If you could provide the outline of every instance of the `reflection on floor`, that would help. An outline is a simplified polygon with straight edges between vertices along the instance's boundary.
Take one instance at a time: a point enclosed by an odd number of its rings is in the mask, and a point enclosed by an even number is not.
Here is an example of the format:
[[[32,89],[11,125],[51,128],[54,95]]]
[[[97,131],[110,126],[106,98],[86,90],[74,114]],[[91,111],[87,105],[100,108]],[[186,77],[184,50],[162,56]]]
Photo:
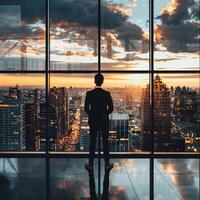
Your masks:
[[[0,159],[0,200],[45,200],[45,160],[41,159]],[[199,159],[157,159],[155,163],[154,178],[155,176],[155,200],[199,200]],[[149,163],[148,159],[126,159],[122,160],[116,159],[111,161],[114,163],[114,167],[109,174],[109,199],[114,200],[149,200]],[[86,170],[84,169],[85,159],[51,159],[51,200],[83,200],[90,199],[89,176]],[[95,185],[95,190],[98,195],[97,164],[96,160],[94,174],[94,182],[90,182],[90,185]],[[101,162],[101,193],[103,193],[104,167],[103,159]],[[106,200],[105,197],[102,199]]]

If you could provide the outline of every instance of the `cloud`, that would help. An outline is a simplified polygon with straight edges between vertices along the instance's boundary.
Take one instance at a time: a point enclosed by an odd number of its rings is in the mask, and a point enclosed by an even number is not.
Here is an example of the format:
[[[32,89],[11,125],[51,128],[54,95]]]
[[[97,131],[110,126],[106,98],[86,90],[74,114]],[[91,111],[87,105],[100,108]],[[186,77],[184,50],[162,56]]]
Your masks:
[[[200,25],[198,19],[199,10],[199,6],[197,4],[194,0],[173,0],[170,6],[166,6],[161,10],[161,15],[157,16],[157,17],[161,22],[161,24],[156,26],[156,38],[159,38],[157,42],[162,43],[166,46],[169,51],[181,51],[183,52],[192,51],[187,49],[187,43],[194,43],[198,44],[199,42],[199,37]],[[176,45],[174,45],[174,41],[176,41]]]
[[[143,39],[143,35],[144,33],[142,29],[138,26],[135,24],[130,23],[132,22],[126,22],[124,23],[118,28],[116,30],[119,34],[119,38],[122,39],[132,39],[139,40]]]
[[[176,0],[172,2],[172,5],[164,7],[160,16],[158,16],[158,20],[159,18],[163,24],[172,25],[178,25],[183,23],[190,18],[189,9],[190,8],[195,5],[195,4],[194,0]]]
[[[50,17],[52,22],[64,21],[76,23],[82,26],[97,26],[98,22],[98,1],[96,0],[51,0],[50,3]],[[37,0],[24,1],[18,0],[9,1],[5,0],[1,0],[0,6],[4,5],[11,6],[15,5],[20,6],[21,14],[20,12],[22,21],[29,23],[34,23],[39,19],[44,21],[45,17],[45,1]],[[110,9],[105,2],[102,1],[102,12],[106,20],[102,24],[103,27],[108,28],[114,28],[120,26],[123,22],[127,20],[127,16],[122,12]]]
[[[20,0],[8,1],[2,0],[0,3],[0,29],[1,37],[10,38],[20,39],[24,37],[29,37],[34,38],[39,36],[43,38],[42,33],[43,35],[44,31],[41,26],[42,25],[37,23],[43,19],[44,19],[44,4],[41,4],[42,1],[37,0],[35,1],[18,1]],[[34,26],[32,25],[35,24]]]
[[[89,30],[93,27],[97,28],[98,24],[98,0],[59,0],[53,1],[50,1],[50,16],[52,32],[54,27],[62,27],[68,33],[70,26],[76,27],[75,29],[85,34],[90,34]],[[7,8],[3,13],[0,13],[0,22],[1,32],[8,34],[15,34],[19,32],[29,33],[28,28],[31,24],[35,24],[38,22],[44,23],[45,19],[45,6],[44,1],[38,0],[25,1],[17,0],[9,1],[5,0],[1,0],[0,5],[0,10]],[[120,26],[127,20],[128,16],[124,13],[119,10],[114,10],[110,8],[106,2],[102,1],[102,28],[107,29],[111,29],[116,28]],[[18,18],[18,23],[16,23],[15,18]],[[9,24],[14,24],[15,22],[15,26],[14,26]],[[114,3],[113,7],[117,6]],[[97,30],[96,30],[95,34],[97,35]]]
[[[180,40],[190,43],[197,43],[198,41],[197,35],[198,35],[197,23],[184,23],[177,25],[165,25],[167,24],[158,25],[158,28],[163,38],[169,40]]]
[[[98,25],[98,1],[96,0],[60,0],[56,1],[50,1],[52,2],[50,7],[51,17],[52,22],[63,21],[74,23],[76,23],[82,26],[88,27],[93,26],[97,27]],[[124,8],[118,9],[121,7],[117,4],[113,4],[110,6],[111,4],[108,4],[104,1],[101,2],[102,18],[102,25],[101,23],[102,28],[107,29],[112,29],[120,26],[127,20],[128,16],[129,15],[121,10]]]
[[[21,16],[21,20],[28,23],[33,23],[39,19],[44,20],[45,18],[45,1],[37,0],[31,0],[27,1],[19,0],[1,0],[0,4],[0,8],[1,6],[5,6],[10,7],[17,6],[20,8],[19,11],[21,13],[15,13],[18,15],[20,14]]]

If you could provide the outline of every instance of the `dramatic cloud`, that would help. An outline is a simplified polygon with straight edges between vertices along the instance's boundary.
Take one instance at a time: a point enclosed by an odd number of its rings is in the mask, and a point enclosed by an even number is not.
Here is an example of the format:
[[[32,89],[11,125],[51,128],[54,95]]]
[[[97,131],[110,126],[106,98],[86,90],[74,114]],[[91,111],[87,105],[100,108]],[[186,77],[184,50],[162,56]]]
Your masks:
[[[157,17],[160,19],[161,19],[162,23],[168,25],[178,25],[183,23],[190,18],[189,9],[190,8],[195,5],[195,4],[194,0],[174,0],[173,2],[172,0],[172,4],[173,5],[164,7],[160,16]]]
[[[86,36],[86,38],[92,38],[97,40],[98,12],[98,0],[50,0],[50,13],[51,39],[58,38],[78,38],[81,36]],[[29,37],[44,37],[45,5],[45,1],[35,0],[28,1],[14,0],[9,1],[5,0],[2,0],[0,4],[0,8],[4,9],[6,7],[10,12],[6,11],[0,14],[1,20],[0,19],[1,37]],[[102,0],[101,3],[101,26],[106,32],[102,32],[102,36],[111,34],[117,36],[111,39],[113,43],[115,41],[119,43],[121,42],[118,40],[140,40],[144,38],[144,33],[140,27],[135,24],[127,21],[131,14],[136,1],[134,0],[130,0],[128,5],[116,3],[115,2]],[[12,24],[12,26],[8,26],[7,24]],[[17,17],[18,21],[15,20]]]
[[[72,28],[84,35],[92,32],[88,30],[98,26],[98,1],[92,0],[50,0],[50,17],[51,23],[52,33],[56,32],[52,29],[59,27],[65,29],[64,33],[65,32],[69,32],[70,28]],[[1,32],[8,33],[8,34],[15,33],[23,32],[29,34],[29,28],[25,27],[38,22],[45,22],[45,6],[44,1],[36,0],[29,1],[13,0],[12,1],[2,0],[0,4],[0,9],[4,10],[5,6],[9,11],[5,11],[0,13],[0,22]],[[102,0],[102,28],[107,29],[111,29],[116,28],[122,25],[126,21],[128,17],[127,13],[122,12],[123,8],[119,9],[121,6],[113,4],[110,6]],[[97,30],[95,34],[97,36]],[[18,21],[15,20],[17,17]]]
[[[97,26],[98,20],[98,2],[94,0],[50,0],[50,17],[52,22],[66,21],[67,22],[76,23],[83,26]],[[22,21],[29,23],[34,23],[39,19],[44,21],[45,17],[45,1],[37,0],[27,1],[15,0],[9,1],[5,0],[1,0],[0,6],[6,5],[11,6],[15,5],[20,7]],[[102,13],[104,17],[105,21],[103,21],[102,26],[106,28],[114,28],[120,26],[123,22],[127,20],[127,15],[119,10],[112,9],[104,2],[102,2]],[[114,4],[112,8],[115,8]]]
[[[18,6],[19,8],[20,13],[19,13],[16,13],[17,17],[20,14],[21,16],[21,20],[27,23],[34,23],[39,20],[37,19],[44,20],[45,18],[45,1],[39,0],[31,0],[27,1],[21,0],[1,0],[0,3],[0,7],[5,5],[9,7]]]
[[[122,39],[132,39],[139,40],[143,39],[143,35],[144,33],[142,29],[138,26],[135,24],[130,23],[132,22],[125,22],[123,25],[116,29],[116,30],[119,34],[119,38]]]
[[[156,41],[157,42],[162,43],[166,46],[168,50],[173,51],[189,51],[186,47],[188,43],[194,43],[198,44],[199,40],[199,35],[200,25],[198,19],[199,10],[199,6],[197,4],[194,0],[173,0],[170,6],[165,6],[162,10],[161,15],[156,18],[161,20],[161,25],[157,25],[155,33]],[[176,40],[176,45],[174,45],[174,44]]]

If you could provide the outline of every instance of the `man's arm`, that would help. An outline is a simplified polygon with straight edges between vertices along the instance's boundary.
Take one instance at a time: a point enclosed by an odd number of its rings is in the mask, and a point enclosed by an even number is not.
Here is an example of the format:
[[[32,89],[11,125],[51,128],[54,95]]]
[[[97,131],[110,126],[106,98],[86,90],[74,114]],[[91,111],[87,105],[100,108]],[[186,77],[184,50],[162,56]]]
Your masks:
[[[90,106],[88,94],[87,92],[86,95],[84,107],[85,112],[89,115],[90,110]]]
[[[110,94],[110,93],[109,91],[108,100],[108,114],[112,113],[113,111],[113,102],[112,98]]]

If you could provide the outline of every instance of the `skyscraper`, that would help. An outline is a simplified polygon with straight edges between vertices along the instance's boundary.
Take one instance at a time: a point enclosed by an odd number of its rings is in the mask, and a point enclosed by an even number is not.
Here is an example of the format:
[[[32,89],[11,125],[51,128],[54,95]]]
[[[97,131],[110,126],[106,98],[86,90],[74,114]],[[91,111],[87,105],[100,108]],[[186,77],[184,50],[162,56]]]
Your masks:
[[[163,83],[161,79],[157,74],[154,81],[154,125],[155,143],[155,150],[160,151],[165,151],[169,150],[169,146],[171,131],[171,104],[170,91],[167,87],[166,84]]]
[[[170,91],[167,87],[162,81],[160,77],[157,75],[155,76],[154,85],[154,123],[153,127],[154,131],[154,147],[155,151],[168,151],[170,147],[171,125],[171,106]],[[149,93],[150,94],[149,90],[149,86],[147,86],[143,91],[142,97],[141,100],[141,113],[142,129],[143,139],[142,150],[149,151],[151,146],[152,146],[150,136],[151,138],[151,110]]]
[[[49,150],[55,150],[55,148],[57,140],[57,130],[58,132],[57,125],[57,120],[55,107],[54,107],[50,105],[49,112],[48,120],[48,124],[49,142]],[[40,141],[39,148],[44,151],[46,146],[47,131],[46,122],[47,124],[46,117],[46,104],[47,103],[44,102],[40,103],[39,121],[40,137]]]
[[[84,110],[83,106],[81,106],[80,109],[80,150],[83,151],[89,151],[90,138],[89,129],[88,121],[88,117]]]
[[[109,135],[110,151],[117,152],[124,152],[129,151],[129,118],[128,114],[126,114],[112,113],[111,115],[110,113],[109,119],[110,123],[109,124]]]
[[[20,93],[21,95],[20,90],[17,84],[15,87],[10,87],[9,89],[8,96],[13,99],[18,100],[20,99]]]
[[[197,118],[197,92],[185,87],[181,88],[182,87],[177,87],[175,90],[174,108],[173,112],[174,112],[176,122],[177,121],[192,121],[196,116]]]
[[[142,90],[141,105],[141,120],[142,128],[141,126],[142,136],[142,150],[145,151],[151,151],[151,150],[153,146],[152,142],[151,125],[152,127],[151,120],[151,113],[150,96],[150,88],[148,84],[145,89],[144,87]]]
[[[0,150],[5,151],[18,151],[25,150],[25,143],[24,139],[25,135],[25,115],[24,110],[25,112],[24,105],[22,104],[15,103],[17,104],[0,104]]]
[[[65,87],[61,87],[59,88],[54,87],[50,89],[50,105],[55,108],[57,120],[58,126],[58,136],[63,136],[67,133],[68,125],[68,95]]]
[[[25,106],[25,150],[28,151],[35,151],[35,146],[37,135],[37,108],[35,104],[36,103],[26,103]]]

